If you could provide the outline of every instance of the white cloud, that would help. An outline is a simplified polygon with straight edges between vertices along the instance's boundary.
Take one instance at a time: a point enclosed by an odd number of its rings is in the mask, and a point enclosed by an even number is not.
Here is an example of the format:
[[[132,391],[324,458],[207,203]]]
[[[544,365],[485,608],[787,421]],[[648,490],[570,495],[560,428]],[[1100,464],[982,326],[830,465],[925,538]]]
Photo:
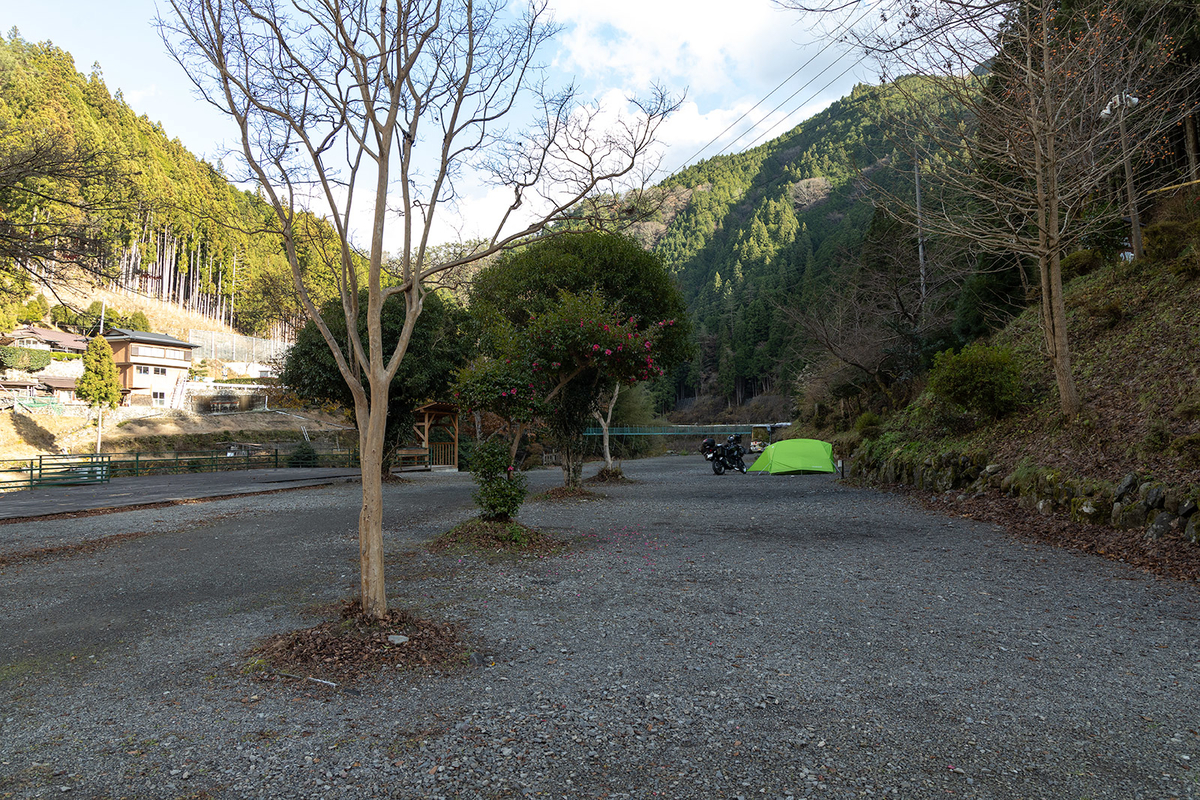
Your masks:
[[[789,63],[796,63],[800,40],[807,38],[795,14],[779,10],[767,0],[749,0],[736,6],[715,0],[611,0],[602,4],[589,0],[559,0],[554,5],[555,19],[567,28],[559,39],[559,53],[552,66],[559,70],[576,73],[585,80],[612,80],[618,76],[628,90],[643,90],[656,81],[677,90],[689,87],[693,97],[736,92],[741,87],[787,76]]]

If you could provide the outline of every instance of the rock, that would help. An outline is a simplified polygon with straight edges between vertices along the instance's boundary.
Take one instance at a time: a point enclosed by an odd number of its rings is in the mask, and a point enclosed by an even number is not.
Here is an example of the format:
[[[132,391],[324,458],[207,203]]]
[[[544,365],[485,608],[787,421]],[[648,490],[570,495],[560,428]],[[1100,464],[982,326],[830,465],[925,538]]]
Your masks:
[[[409,637],[402,635],[394,634],[387,637],[389,643],[396,645],[405,643],[409,641]]]
[[[1180,504],[1177,512],[1180,517],[1189,518],[1196,512],[1198,506],[1195,500],[1189,499]]]
[[[1038,513],[1044,516],[1049,516],[1054,511],[1054,501],[1047,499],[1044,499],[1037,501],[1036,506]]]
[[[1172,524],[1178,519],[1175,515],[1168,511],[1163,510],[1158,512],[1153,521],[1146,531],[1145,538],[1148,540],[1157,540],[1161,538],[1172,530]]]
[[[1000,472],[1002,468],[999,464],[988,464],[984,469],[985,474],[990,477]]]
[[[1131,502],[1126,504],[1114,503],[1113,510],[1112,523],[1115,527],[1126,530],[1141,528],[1145,525],[1147,518],[1147,510],[1144,504],[1140,502]]]
[[[1117,502],[1121,502],[1138,484],[1137,474],[1130,473],[1118,485],[1115,492],[1114,499]]]
[[[1165,497],[1166,493],[1162,487],[1157,485],[1148,489],[1145,495],[1144,502],[1148,510],[1163,509],[1165,502]]]
[[[1200,529],[1197,525],[1197,520],[1200,519],[1200,515],[1193,514],[1188,520],[1187,526],[1184,533],[1184,538],[1188,541],[1194,544],[1200,544]]]
[[[1074,498],[1071,502],[1071,516],[1074,521],[1095,524],[1104,522],[1106,515],[1101,505],[1097,504],[1092,498],[1084,497],[1082,498]]]

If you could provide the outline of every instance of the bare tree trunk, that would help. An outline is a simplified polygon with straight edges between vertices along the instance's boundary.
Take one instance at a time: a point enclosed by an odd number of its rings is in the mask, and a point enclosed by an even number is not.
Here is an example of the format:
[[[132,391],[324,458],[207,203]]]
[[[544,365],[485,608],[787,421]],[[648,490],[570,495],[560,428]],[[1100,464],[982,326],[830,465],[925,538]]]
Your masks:
[[[609,471],[613,470],[613,460],[611,455],[609,430],[613,414],[621,386],[618,382],[614,387],[608,406],[606,416],[602,416],[599,411],[593,411],[593,415],[599,423],[602,431],[602,443],[605,462],[605,469]]]
[[[1060,263],[1059,216],[1059,179],[1054,126],[1050,125],[1053,99],[1047,90],[1034,91],[1031,74],[1030,83],[1034,137],[1040,254],[1039,263],[1042,291],[1042,318],[1047,350],[1060,394],[1060,409],[1064,417],[1071,419],[1077,415],[1081,407],[1072,373]],[[1051,50],[1048,31],[1049,23],[1043,15],[1040,25],[1043,87],[1051,85]]]
[[[1197,153],[1197,134],[1194,115],[1190,114],[1184,118],[1185,140],[1185,147],[1187,158],[1189,180],[1193,181],[1200,180],[1200,158]]]
[[[382,480],[383,444],[387,413],[387,386],[386,381],[381,389],[371,386],[369,409],[355,408],[358,420],[361,476],[363,502],[359,519],[359,533],[362,611],[367,617],[379,618],[387,612],[382,539]]]
[[[563,443],[562,462],[561,466],[564,478],[564,486],[570,488],[580,487],[582,483],[582,452],[577,441],[569,439]]]

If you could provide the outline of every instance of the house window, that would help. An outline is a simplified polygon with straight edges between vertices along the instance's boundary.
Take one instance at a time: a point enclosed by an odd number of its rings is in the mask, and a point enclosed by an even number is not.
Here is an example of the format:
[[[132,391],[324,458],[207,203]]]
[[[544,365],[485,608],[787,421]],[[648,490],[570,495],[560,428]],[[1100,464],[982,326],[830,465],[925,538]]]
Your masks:
[[[150,374],[150,368],[147,366],[136,366],[136,373],[140,375],[146,375]]]
[[[152,392],[153,404],[155,406],[166,406],[166,392],[157,391]]]
[[[156,375],[167,375],[167,368],[163,367],[154,367],[152,372]]]

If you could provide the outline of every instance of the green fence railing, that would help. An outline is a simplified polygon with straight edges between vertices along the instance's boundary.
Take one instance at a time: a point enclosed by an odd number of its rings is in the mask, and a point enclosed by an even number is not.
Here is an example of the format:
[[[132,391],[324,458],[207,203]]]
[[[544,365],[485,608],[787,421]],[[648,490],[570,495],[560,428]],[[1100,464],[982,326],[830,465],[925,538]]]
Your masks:
[[[77,485],[108,482],[111,476],[110,459],[109,454],[81,454],[77,455],[47,455],[25,459],[10,459],[0,461],[0,488],[33,488],[38,486]]]
[[[165,455],[134,453],[60,455],[0,460],[0,490],[34,488],[39,486],[72,485],[106,482],[112,478],[288,467],[289,451],[265,450],[251,451],[210,451],[178,452]],[[317,453],[315,460],[304,465],[311,467],[355,468],[360,465],[355,451],[333,453]]]

